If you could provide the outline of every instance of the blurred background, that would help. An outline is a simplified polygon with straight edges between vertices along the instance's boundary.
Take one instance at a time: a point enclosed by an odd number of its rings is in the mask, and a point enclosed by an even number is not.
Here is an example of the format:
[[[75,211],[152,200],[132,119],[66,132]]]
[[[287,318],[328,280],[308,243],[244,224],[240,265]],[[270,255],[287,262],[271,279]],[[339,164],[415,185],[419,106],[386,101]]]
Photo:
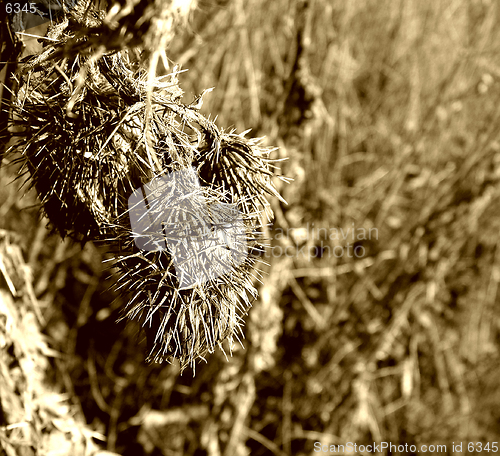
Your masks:
[[[187,104],[208,87],[216,89],[204,98],[203,113],[217,118],[218,126],[265,137],[265,145],[279,147],[273,158],[285,158],[280,173],[295,180],[279,189],[289,204],[272,203],[275,216],[259,298],[247,316],[246,338],[227,360],[220,351],[181,376],[178,365],[145,365],[145,342],[134,324],[117,320],[126,301],[108,289],[114,280],[102,264],[107,255],[90,243],[80,247],[47,231],[47,220],[38,218],[36,196],[15,180],[16,166],[5,162],[0,175],[1,272],[0,334],[17,327],[18,345],[0,341],[5,352],[1,371],[3,416],[18,416],[17,423],[31,422],[31,435],[57,454],[104,450],[123,455],[311,455],[319,452],[314,443],[370,445],[374,442],[415,445],[447,445],[440,454],[465,454],[500,439],[500,317],[498,285],[500,280],[500,4],[493,0],[274,0],[200,0],[184,26],[180,26],[166,53],[170,60],[189,70],[179,76]],[[2,429],[0,441],[7,446],[26,425]],[[31,402],[21,397],[17,384],[30,386]],[[410,451],[384,450],[378,454],[417,454]],[[32,309],[21,312],[20,301]],[[452,443],[465,443],[460,451]]]

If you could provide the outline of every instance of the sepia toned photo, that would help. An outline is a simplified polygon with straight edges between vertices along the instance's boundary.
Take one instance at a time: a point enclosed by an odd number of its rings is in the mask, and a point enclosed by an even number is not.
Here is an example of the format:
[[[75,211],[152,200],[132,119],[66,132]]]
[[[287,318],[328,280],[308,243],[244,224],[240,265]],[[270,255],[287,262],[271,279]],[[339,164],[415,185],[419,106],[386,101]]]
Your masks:
[[[0,456],[188,456],[441,455],[497,454],[500,440],[500,3],[492,0],[0,0]]]

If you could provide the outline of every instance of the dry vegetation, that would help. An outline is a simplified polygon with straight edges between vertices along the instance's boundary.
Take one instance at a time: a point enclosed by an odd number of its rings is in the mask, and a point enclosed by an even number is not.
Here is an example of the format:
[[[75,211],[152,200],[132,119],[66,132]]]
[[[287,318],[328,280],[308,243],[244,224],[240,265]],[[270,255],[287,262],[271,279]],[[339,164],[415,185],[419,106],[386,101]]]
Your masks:
[[[1,387],[4,428],[0,429],[0,441],[7,449],[38,447],[41,454],[54,447],[69,455],[60,442],[64,440],[76,455],[95,444],[122,455],[313,455],[315,440],[327,444],[386,442],[416,444],[449,444],[460,441],[491,442],[500,438],[499,332],[500,230],[500,35],[500,4],[491,0],[422,0],[296,1],[233,0],[222,2],[200,1],[188,27],[178,31],[167,52],[170,59],[190,70],[178,77],[188,100],[210,86],[216,89],[205,100],[202,113],[218,115],[217,124],[266,136],[267,144],[281,146],[277,156],[290,157],[281,170],[296,181],[280,189],[289,205],[274,203],[276,222],[270,232],[275,253],[287,247],[289,255],[268,255],[269,264],[259,297],[247,317],[245,349],[236,349],[228,362],[220,352],[181,376],[178,365],[145,365],[144,344],[134,325],[116,321],[124,302],[109,289],[112,281],[102,267],[103,252],[90,243],[83,248],[48,234],[45,220],[38,221],[31,192],[23,198],[17,182],[10,184],[16,169],[4,165],[1,171],[0,226],[11,233],[0,237],[3,292],[0,301]],[[372,229],[371,239],[356,239],[354,246],[363,248],[363,257],[333,255],[351,243],[352,229]],[[43,437],[56,430],[67,438],[51,442]],[[38,324],[47,336],[26,338],[19,335],[33,333]],[[347,239],[334,239],[334,229],[351,233]],[[47,400],[49,392],[60,400],[58,409]],[[302,248],[307,255],[289,254]]]

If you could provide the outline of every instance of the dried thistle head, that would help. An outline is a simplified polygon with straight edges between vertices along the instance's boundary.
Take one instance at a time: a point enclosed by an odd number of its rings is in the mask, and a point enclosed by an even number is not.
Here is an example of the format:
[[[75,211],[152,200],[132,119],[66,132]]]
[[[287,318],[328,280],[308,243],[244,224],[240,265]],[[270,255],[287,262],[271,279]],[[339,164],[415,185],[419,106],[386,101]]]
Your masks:
[[[82,241],[96,239],[109,220],[117,217],[123,209],[127,194],[162,170],[172,154],[150,152],[147,145],[145,121],[148,106],[144,100],[145,75],[134,72],[127,52],[103,57],[90,65],[83,88],[75,98],[76,85],[82,66],[87,64],[89,59],[82,58],[49,60],[42,62],[20,76],[17,98],[12,107],[16,141],[10,150],[22,152],[21,157],[30,185],[35,187],[40,197],[45,213],[63,237],[68,235]],[[164,111],[153,114],[148,133],[150,141],[163,148],[174,147],[169,125],[175,113]],[[175,73],[162,80],[162,99],[174,102],[182,93],[178,87]],[[68,116],[68,105],[73,99],[72,110]]]
[[[200,113],[199,106],[181,104],[177,73],[153,79],[131,52],[126,51],[81,55],[68,55],[68,42],[74,47],[79,38],[70,27],[59,32],[59,39],[48,45],[23,68],[18,76],[20,88],[13,108],[17,139],[10,152],[19,152],[29,183],[37,190],[45,212],[62,236],[68,235],[83,241],[91,240],[105,245],[112,254],[111,264],[119,271],[116,288],[128,298],[125,317],[139,321],[148,336],[148,360],[160,362],[179,358],[182,369],[211,352],[225,340],[242,339],[243,318],[258,294],[254,286],[261,239],[261,213],[265,211],[269,220],[272,216],[267,197],[280,197],[273,183],[273,165],[267,149],[260,147],[259,141],[219,130],[215,124]]]
[[[112,242],[120,242],[113,264],[122,271],[117,287],[132,291],[127,316],[141,321],[148,337],[149,360],[160,361],[178,358],[183,368],[210,353],[226,339],[233,343],[233,338],[240,339],[242,335],[243,316],[250,307],[257,294],[251,275],[257,258],[254,247],[261,241],[256,219],[241,212],[237,203],[227,203],[229,196],[210,186],[199,186],[196,168],[171,172],[159,177],[144,189],[139,189],[129,199],[129,212],[125,221],[116,224],[119,235]]]

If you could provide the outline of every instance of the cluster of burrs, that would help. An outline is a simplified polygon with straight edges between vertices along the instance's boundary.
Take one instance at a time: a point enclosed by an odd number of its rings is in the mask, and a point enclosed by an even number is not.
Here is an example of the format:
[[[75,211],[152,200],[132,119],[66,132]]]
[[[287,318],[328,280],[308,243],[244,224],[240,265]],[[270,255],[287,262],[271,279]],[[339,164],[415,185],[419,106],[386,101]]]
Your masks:
[[[160,362],[177,358],[183,368],[210,353],[225,340],[241,339],[244,316],[257,296],[255,284],[259,279],[258,264],[262,250],[262,221],[267,224],[273,215],[267,197],[281,198],[273,183],[275,168],[269,157],[271,150],[261,147],[259,141],[218,129],[214,122],[200,113],[201,103],[183,105],[176,70],[166,76],[152,78],[136,53],[126,50],[82,54],[68,51],[68,44],[84,49],[86,37],[72,30],[68,21],[40,52],[22,65],[17,75],[18,91],[12,106],[12,127],[9,134],[16,136],[9,153],[16,154],[29,184],[37,190],[44,212],[59,233],[82,242],[93,241],[106,245],[118,274],[116,288],[127,297],[126,317],[138,320],[148,335],[148,360]]]

